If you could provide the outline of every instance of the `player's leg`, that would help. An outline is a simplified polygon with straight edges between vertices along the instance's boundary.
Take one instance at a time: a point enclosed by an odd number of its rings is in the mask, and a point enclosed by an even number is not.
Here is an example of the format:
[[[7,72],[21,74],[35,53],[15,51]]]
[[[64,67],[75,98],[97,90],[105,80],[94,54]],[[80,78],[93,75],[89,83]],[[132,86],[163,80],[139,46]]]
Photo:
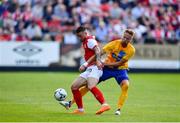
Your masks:
[[[98,82],[98,79],[90,77],[89,77],[87,81],[88,83],[88,87],[91,92],[94,96],[99,102],[102,106],[101,107],[96,113],[96,114],[100,114],[106,111],[110,110],[110,107],[106,102],[104,98],[103,94],[96,86]]]
[[[100,78],[98,84],[101,83],[101,82],[106,80],[112,77],[111,71],[107,70],[109,69],[103,68],[103,74]],[[70,109],[68,108],[71,107],[72,103],[73,105],[75,101],[73,97],[71,101],[65,101],[64,100],[63,105],[66,109]],[[87,85],[83,86],[82,86],[79,90],[82,96],[84,96],[89,90],[87,86]]]
[[[124,104],[128,96],[128,95],[129,81],[128,80],[124,80],[122,81],[120,86],[122,91],[120,96],[118,100],[118,104],[117,109],[115,113],[116,115],[120,115],[120,110],[121,112],[122,107]]]
[[[74,98],[73,98],[69,101],[60,101],[60,104],[68,110],[75,102]],[[80,86],[79,92],[80,90],[81,96],[84,96],[89,90],[87,86],[85,85],[81,87]]]
[[[115,113],[116,115],[120,115],[120,110],[121,112],[122,107],[124,104],[128,96],[128,92],[129,84],[127,72],[126,70],[121,70],[118,75],[118,76],[115,77],[115,78],[119,85],[121,89],[121,93],[118,100],[117,109]]]
[[[91,71],[89,75],[88,74],[87,84],[88,88],[94,96],[99,102],[102,106],[101,109],[96,112],[96,114],[100,114],[104,112],[105,111],[110,110],[110,107],[106,102],[102,93],[96,86],[98,84],[99,80],[99,79],[102,75],[103,72],[96,67],[98,66],[92,66],[91,69]]]
[[[90,77],[89,77],[87,81],[88,87],[88,88],[94,96],[99,102],[100,104],[104,104],[105,102],[105,101],[104,97],[102,93],[96,86],[98,82],[98,79]]]
[[[87,86],[88,85],[83,85],[85,86],[80,87],[79,92],[80,90],[81,96],[84,96],[89,90]],[[75,101],[73,97],[72,100],[70,102],[70,107],[73,103],[74,104]]]
[[[60,101],[59,103],[68,110],[69,110],[69,109],[75,102],[74,98],[73,98],[69,101]],[[89,90],[87,87],[87,85],[83,85],[85,86],[80,87],[79,92],[80,90],[81,96],[84,96]]]
[[[101,82],[106,80],[112,77],[113,75],[111,71],[105,67],[104,69],[103,67],[103,74],[100,78],[98,84],[101,83]],[[73,105],[75,101],[73,97],[70,101],[62,101],[59,103],[67,109],[68,109],[72,106],[70,105]],[[89,90],[87,86],[87,85],[83,86],[79,89],[79,90],[82,96],[84,96]],[[85,77],[83,72],[80,76]]]
[[[78,107],[78,110],[74,110],[76,111],[73,113],[84,112],[83,106],[81,92],[80,94],[79,88],[86,84],[87,84],[86,81],[86,79],[81,77],[79,77],[73,81],[71,88],[73,95],[73,97]]]
[[[60,101],[60,104],[67,109],[69,109],[70,108],[73,103],[74,105],[75,100],[73,96],[72,100],[68,101]],[[82,97],[85,93],[88,93],[86,92],[90,90],[87,88],[87,82],[86,85],[83,86],[79,88],[79,90],[81,94]],[[84,81],[88,80],[87,79],[87,75],[88,76],[90,71],[86,70],[86,71],[80,74],[80,78]],[[77,89],[76,87],[75,89]]]

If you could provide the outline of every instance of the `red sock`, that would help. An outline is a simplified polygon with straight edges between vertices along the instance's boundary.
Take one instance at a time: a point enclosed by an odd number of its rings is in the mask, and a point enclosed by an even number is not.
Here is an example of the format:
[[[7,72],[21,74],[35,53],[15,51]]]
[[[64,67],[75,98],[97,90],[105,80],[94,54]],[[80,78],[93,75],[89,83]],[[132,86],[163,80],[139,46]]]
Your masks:
[[[79,109],[82,108],[83,108],[82,98],[81,94],[79,90],[72,90],[73,96],[76,103]]]
[[[102,93],[97,87],[93,87],[90,91],[92,92],[95,97],[101,104],[105,103],[105,101],[104,97]]]

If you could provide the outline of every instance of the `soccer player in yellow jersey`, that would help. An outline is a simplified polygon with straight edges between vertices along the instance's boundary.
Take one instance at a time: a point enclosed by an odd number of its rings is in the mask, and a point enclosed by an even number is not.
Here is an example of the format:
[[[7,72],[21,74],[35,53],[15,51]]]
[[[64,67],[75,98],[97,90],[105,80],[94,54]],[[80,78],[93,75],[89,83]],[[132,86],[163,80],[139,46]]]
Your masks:
[[[120,39],[112,41],[104,46],[102,52],[102,54],[107,54],[107,56],[104,63],[103,74],[100,78],[99,83],[106,80],[111,78],[115,78],[115,79],[119,85],[122,91],[118,100],[117,109],[115,112],[115,115],[120,115],[120,112],[124,103],[127,98],[128,95],[129,81],[127,70],[128,70],[128,60],[134,55],[135,51],[135,49],[131,43],[132,39],[133,39],[134,33],[132,30],[128,29],[126,29],[123,35],[122,39]],[[60,102],[60,104],[67,108],[68,108],[72,105],[74,101],[72,100],[73,101],[65,102]],[[80,88],[81,95],[85,95],[88,91],[88,90],[85,86]],[[86,67],[85,65],[81,65],[80,67],[80,71],[82,71],[86,69]],[[96,56],[92,57],[87,61],[89,63],[96,58],[94,57]]]

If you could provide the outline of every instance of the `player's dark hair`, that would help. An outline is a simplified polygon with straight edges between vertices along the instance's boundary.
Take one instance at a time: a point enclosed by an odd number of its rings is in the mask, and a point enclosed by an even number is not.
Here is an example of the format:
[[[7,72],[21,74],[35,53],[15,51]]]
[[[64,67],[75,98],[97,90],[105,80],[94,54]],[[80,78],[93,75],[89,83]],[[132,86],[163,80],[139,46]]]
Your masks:
[[[81,26],[76,29],[76,33],[83,32],[86,30],[87,30],[87,28],[83,26]]]

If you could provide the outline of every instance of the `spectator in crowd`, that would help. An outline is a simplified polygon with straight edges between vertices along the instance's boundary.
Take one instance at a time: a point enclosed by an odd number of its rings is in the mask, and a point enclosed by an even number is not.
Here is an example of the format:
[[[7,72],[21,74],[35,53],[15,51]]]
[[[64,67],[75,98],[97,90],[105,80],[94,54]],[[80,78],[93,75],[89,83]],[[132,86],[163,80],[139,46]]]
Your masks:
[[[68,19],[69,16],[67,11],[66,10],[66,6],[61,2],[60,2],[55,6],[54,10],[54,14],[53,15],[55,18],[56,19],[60,20],[62,23],[66,23],[67,22],[69,18]]]
[[[107,43],[107,39],[108,33],[109,32],[108,28],[102,20],[99,24],[99,27],[97,27],[95,33],[96,37],[98,40],[99,41],[102,43]]]
[[[42,19],[43,15],[43,6],[41,2],[42,1],[37,1],[32,8],[32,12],[33,18],[36,18],[34,19],[38,20]]]
[[[133,28],[136,33],[135,39],[137,43],[147,43],[147,40],[151,39],[155,43],[161,44],[165,44],[170,41],[175,42],[179,41],[180,34],[179,33],[179,26],[180,20],[179,7],[178,0],[4,0],[0,2],[0,28],[1,30],[0,37],[8,41],[17,39],[20,40],[41,40],[45,37],[56,41],[57,37],[62,37],[62,36],[68,25],[68,23],[74,22],[74,27],[70,29],[72,31],[79,26],[83,24],[88,25],[94,30],[92,30],[100,41],[101,42],[106,42],[120,36],[122,31],[128,27]],[[29,29],[31,31],[33,30],[37,32],[37,36],[31,32],[28,34]],[[34,26],[32,28],[32,20]]]
[[[111,7],[112,6],[110,10],[110,17],[113,19],[120,19],[120,17],[123,12],[122,8],[120,8],[117,2],[116,2],[112,3]]]
[[[77,36],[70,30],[67,30],[64,34],[64,44],[71,44],[75,45],[79,43]]]
[[[33,21],[34,22],[30,23],[28,27],[26,28],[25,33],[28,37],[29,39],[34,40],[41,40],[42,35],[42,31],[40,27]]]

